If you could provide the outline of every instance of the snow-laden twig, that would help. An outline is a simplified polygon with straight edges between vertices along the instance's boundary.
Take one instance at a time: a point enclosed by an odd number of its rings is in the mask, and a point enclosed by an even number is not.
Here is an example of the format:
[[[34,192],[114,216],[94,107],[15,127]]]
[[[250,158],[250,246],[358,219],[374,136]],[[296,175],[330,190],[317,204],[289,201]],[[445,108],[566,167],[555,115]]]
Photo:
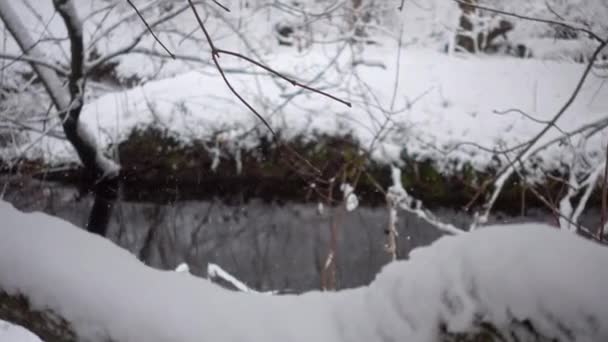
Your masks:
[[[391,256],[392,260],[397,260],[397,239],[399,235],[396,226],[398,219],[398,212],[397,214],[398,203],[395,202],[395,197],[390,195],[390,189],[386,196],[387,204],[389,211],[389,221],[387,231],[387,242],[385,246],[386,250]]]
[[[188,264],[184,262],[183,262],[176,267],[175,272],[182,273],[190,273],[190,269]]]
[[[209,263],[207,269],[207,276],[210,280],[219,279],[223,280],[231,284],[238,290],[242,292],[273,295],[278,293],[278,291],[266,291],[262,292],[252,289],[220,267],[218,264]],[[187,263],[183,262],[178,265],[175,269],[175,272],[182,273],[186,273],[190,274],[190,268]]]
[[[517,167],[523,168],[523,161],[524,161],[553,145],[561,142],[565,139],[569,139],[576,135],[581,135],[585,134],[585,138],[588,139],[593,135],[608,126],[608,117],[601,117],[600,119],[583,125],[575,129],[557,137],[549,140],[531,149],[517,161],[516,159],[509,159],[503,172],[499,172],[499,176],[495,180],[493,184],[494,189],[490,198],[483,206],[484,212],[478,215],[468,230],[474,230],[478,225],[486,223],[490,213],[507,180],[514,174],[519,174]],[[478,194],[482,192],[484,187],[486,187],[491,183],[491,179],[482,185],[482,190]],[[503,150],[502,154],[507,156],[507,150]]]
[[[207,277],[212,280],[216,279],[220,279],[225,281],[229,283],[233,286],[238,290],[242,292],[258,294],[269,295],[274,295],[280,292],[275,290],[267,291],[258,291],[251,288],[241,281],[223,269],[218,265],[213,263],[209,263],[207,269]],[[189,271],[189,267],[187,270]]]
[[[539,132],[526,142],[526,143],[512,160],[511,162],[500,169],[493,178],[484,182],[477,193],[467,207],[470,206],[494,181],[494,192],[488,202],[484,206],[485,213],[480,216],[481,220],[486,219],[506,180],[516,171],[515,163],[522,163],[533,154],[531,151],[536,148],[537,143],[555,126],[558,121],[567,111],[576,99],[593,68],[600,54],[608,44],[608,40],[603,39],[589,31],[588,33],[592,35],[599,43],[595,49],[584,70],[578,80],[574,89],[569,97],[556,113]],[[534,20],[534,18],[524,17],[510,13],[506,13],[481,6],[470,4],[460,0],[453,0],[459,3],[470,7],[493,11],[499,13],[510,15],[523,19]],[[484,223],[476,220],[471,227],[473,230],[477,225],[477,223]],[[534,21],[547,22],[543,20],[536,20]],[[581,30],[586,32],[589,30]]]
[[[474,219],[469,228],[469,231],[473,231],[480,225],[487,223],[490,213],[506,182],[516,171],[516,166],[512,163],[496,180],[494,183],[494,189],[492,194],[490,198],[484,206],[484,210],[482,214],[476,213]]]
[[[257,293],[259,292],[250,288],[245,284],[220,267],[218,264],[209,263],[207,267],[207,275],[209,279],[220,279],[225,281],[229,283],[233,286],[238,290],[242,292],[253,293]]]
[[[589,175],[587,179],[582,185],[582,187],[586,187],[586,190],[580,200],[572,216],[572,221],[577,222],[580,216],[585,208],[589,198],[596,186],[599,180],[604,167],[604,163],[600,163],[593,172]]]
[[[221,152],[220,148],[217,143],[214,147],[210,148],[210,152],[212,156],[212,162],[210,168],[212,172],[216,172],[219,165],[220,164]]]
[[[158,37],[138,9],[133,3],[131,0],[126,0],[129,5],[133,8],[137,15],[144,24],[152,36],[167,53],[171,58],[175,59],[175,56]]]
[[[432,214],[429,210],[424,209],[421,201],[409,195],[402,185],[401,178],[401,170],[392,164],[391,169],[391,173],[393,185],[388,188],[387,197],[390,196],[390,200],[397,204],[399,208],[407,212],[413,213],[423,220],[444,232],[455,235],[464,233],[464,231],[451,224],[443,222]]]
[[[568,191],[560,201],[559,206],[560,219],[559,220],[560,228],[576,232],[579,225],[578,219],[585,208],[589,198],[594,189],[604,167],[605,162],[601,161],[589,172],[585,180],[581,184],[578,179],[579,173],[577,166],[581,151],[577,151],[573,148],[572,162],[570,166],[568,183]],[[575,208],[572,207],[572,200],[584,189],[586,189]],[[580,145],[583,145],[585,140],[583,139]]]
[[[578,169],[577,169],[579,157],[577,149],[571,145],[572,153],[571,162],[569,168],[569,174],[567,183],[568,189],[566,193],[559,203],[559,214],[560,212],[559,224],[560,228],[574,232],[576,231],[576,224],[572,220],[573,209],[572,202],[573,197],[577,195],[581,188],[577,177]]]

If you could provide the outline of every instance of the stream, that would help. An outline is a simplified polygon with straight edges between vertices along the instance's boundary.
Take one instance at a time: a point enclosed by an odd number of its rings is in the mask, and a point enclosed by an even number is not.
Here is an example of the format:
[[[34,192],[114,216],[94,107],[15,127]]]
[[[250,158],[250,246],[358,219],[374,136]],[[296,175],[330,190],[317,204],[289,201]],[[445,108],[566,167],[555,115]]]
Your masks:
[[[264,200],[230,201],[206,199],[155,203],[118,201],[113,212],[107,237],[152,267],[169,270],[186,261],[194,275],[205,276],[208,263],[216,264],[252,288],[261,291],[276,290],[295,293],[321,289],[321,279],[330,244],[332,217],[336,214],[337,239],[336,270],[335,277],[337,290],[369,284],[381,268],[392,259],[385,249],[388,211],[384,206],[372,207],[361,206],[350,212],[340,208],[319,208],[319,204],[290,202],[282,203]],[[81,196],[76,188],[52,182],[28,179],[9,182],[3,197],[23,211],[42,211],[66,220],[79,227],[85,227],[93,200],[91,195]],[[400,211],[398,222],[398,257],[405,258],[412,249],[429,244],[443,235],[440,231],[413,215]],[[516,222],[529,221],[555,223],[554,218],[549,213],[538,210],[528,210],[526,216],[512,217],[495,213],[491,222]],[[471,217],[453,209],[440,209],[433,212],[443,219],[460,227],[467,227]],[[599,210],[590,209],[582,221],[592,224],[599,221]]]

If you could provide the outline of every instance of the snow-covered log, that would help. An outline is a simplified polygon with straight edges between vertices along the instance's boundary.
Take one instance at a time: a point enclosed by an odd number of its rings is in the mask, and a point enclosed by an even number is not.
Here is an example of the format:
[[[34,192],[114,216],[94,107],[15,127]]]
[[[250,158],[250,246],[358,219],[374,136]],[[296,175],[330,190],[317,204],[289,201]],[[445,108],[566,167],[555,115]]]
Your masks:
[[[490,341],[536,341],[544,338],[562,341],[608,341],[608,307],[603,300],[608,279],[608,249],[571,234],[540,224],[487,227],[468,234],[444,237],[430,246],[415,250],[407,261],[393,262],[384,269],[370,286],[336,293],[308,293],[303,295],[267,296],[228,291],[190,274],[152,269],[106,239],[93,235],[59,219],[39,213],[25,214],[0,201],[0,319],[18,323],[37,333],[46,341],[184,341],[466,341],[483,334]]]

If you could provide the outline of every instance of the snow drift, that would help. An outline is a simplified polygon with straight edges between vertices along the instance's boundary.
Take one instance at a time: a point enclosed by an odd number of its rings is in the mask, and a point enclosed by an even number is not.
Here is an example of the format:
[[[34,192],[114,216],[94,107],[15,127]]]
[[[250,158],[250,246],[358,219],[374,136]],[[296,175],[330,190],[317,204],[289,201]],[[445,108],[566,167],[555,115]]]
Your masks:
[[[509,339],[529,340],[540,336],[562,340],[591,341],[608,341],[608,308],[603,300],[608,277],[608,249],[568,233],[538,224],[488,227],[469,234],[442,238],[429,247],[414,250],[408,261],[395,262],[386,267],[369,287],[335,293],[310,293],[298,296],[270,296],[229,292],[191,274],[157,270],[147,267],[126,251],[101,238],[54,217],[39,213],[23,214],[4,201],[0,203],[0,293],[27,297],[33,310],[49,310],[64,318],[81,341],[436,341],[447,336],[457,336],[486,330]],[[7,311],[0,306],[0,319],[6,319]]]

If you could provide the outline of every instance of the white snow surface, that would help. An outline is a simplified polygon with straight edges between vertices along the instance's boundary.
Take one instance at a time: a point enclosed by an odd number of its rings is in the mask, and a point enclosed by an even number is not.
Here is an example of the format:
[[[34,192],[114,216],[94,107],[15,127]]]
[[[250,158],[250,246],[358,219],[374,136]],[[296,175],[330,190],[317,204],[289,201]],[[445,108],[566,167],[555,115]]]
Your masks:
[[[34,334],[24,328],[6,321],[0,320],[0,341],[5,342],[41,342],[41,340]]]
[[[457,167],[469,162],[478,169],[494,166],[491,154],[461,142],[470,142],[490,148],[510,147],[529,139],[541,130],[543,125],[516,113],[497,115],[493,111],[519,108],[539,120],[549,120],[566,101],[585,66],[566,62],[458,55],[448,56],[440,53],[457,25],[459,15],[457,3],[449,0],[408,1],[401,13],[391,4],[378,1],[382,25],[373,33],[378,45],[366,46],[362,49],[337,44],[317,44],[303,50],[278,46],[273,26],[281,21],[296,24],[309,20],[258,1],[250,1],[251,9],[237,1],[224,1],[232,10],[227,14],[214,4],[201,6],[209,17],[206,24],[217,46],[243,53],[301,81],[353,102],[352,109],[317,95],[299,91],[283,81],[264,76],[246,76],[243,72],[264,72],[228,56],[221,57],[221,64],[229,71],[228,76],[242,95],[287,138],[300,134],[312,139],[311,133],[337,135],[350,133],[366,147],[374,143],[372,155],[377,160],[389,163],[398,161],[405,146],[409,155],[420,159],[431,158],[446,169],[454,160]],[[243,148],[253,148],[258,141],[257,135],[267,133],[260,123],[229,91],[214,68],[210,67],[209,53],[200,31],[195,34],[199,39],[193,41],[158,30],[158,34],[174,53],[201,58],[203,63],[166,60],[133,53],[119,57],[118,73],[125,77],[136,75],[143,80],[156,79],[134,89],[114,92],[88,102],[81,117],[97,136],[102,148],[124,141],[133,128],[154,125],[167,130],[186,144],[195,139],[210,140],[225,132],[235,156]],[[100,54],[107,54],[131,42],[145,28],[126,1],[114,1],[108,18],[104,22],[106,1],[80,0],[77,9],[84,22],[85,41],[94,45]],[[586,39],[568,40],[553,38],[551,26],[515,20],[515,30],[508,34],[513,43],[526,42],[537,58],[561,59],[565,56],[587,54],[596,47]],[[579,96],[557,125],[565,131],[571,131],[585,124],[608,116],[608,91],[605,85],[605,71],[596,70],[585,84]],[[34,37],[65,37],[64,24],[53,8],[52,2],[23,1],[12,4]],[[67,142],[44,137],[41,144],[29,145],[40,136],[32,132],[20,145],[0,149],[0,156],[42,158],[51,164],[79,161]],[[602,0],[577,0],[573,1],[550,1],[553,9],[576,22],[597,23],[596,32],[604,32],[608,8]],[[545,2],[513,1],[485,1],[490,6],[541,17],[553,18]],[[565,143],[539,152],[545,167],[552,170],[570,160],[571,148]],[[316,41],[331,41],[345,34],[335,31],[339,25],[328,18],[308,27]],[[44,100],[17,95],[6,101],[14,111],[45,112]],[[585,144],[590,166],[604,154],[601,149],[608,139],[608,133],[604,130]],[[50,61],[66,61],[67,41],[40,42]],[[162,27],[191,32],[197,25],[192,12],[185,11]],[[133,1],[150,21],[166,12],[154,1]],[[333,6],[321,1],[305,0],[298,3],[315,13]],[[152,37],[146,36],[137,47],[164,53]],[[388,116],[390,132],[378,142],[374,138]],[[404,47],[396,70],[398,48],[395,38],[402,29]],[[18,56],[20,51],[11,39],[6,39],[4,51]],[[538,145],[558,136],[560,132],[554,128]],[[13,63],[8,70],[28,70],[24,63]],[[17,87],[19,77],[5,77],[4,81]],[[101,34],[126,18],[111,34]],[[91,90],[86,93],[94,97],[106,90]],[[341,50],[335,64],[325,69],[335,57],[336,50]],[[231,25],[240,29],[246,39],[232,31]],[[393,106],[393,86],[399,84]],[[258,126],[257,134],[246,133]],[[577,145],[577,136],[570,143]]]
[[[69,320],[83,341],[104,341],[108,338],[118,341],[392,341],[437,341],[441,321],[449,331],[469,331],[477,320],[491,322],[503,329],[513,320],[529,320],[541,335],[571,341],[608,341],[608,307],[603,299],[608,278],[608,249],[564,231],[538,224],[487,227],[472,233],[442,238],[428,247],[416,249],[407,261],[394,262],[385,267],[369,287],[330,293],[308,293],[303,295],[263,296],[228,291],[187,273],[157,270],[147,267],[132,255],[103,238],[93,235],[59,219],[40,213],[22,214],[6,202],[0,202],[0,288],[9,293],[21,293],[29,297],[34,308],[50,308]]]
[[[561,62],[466,56],[448,56],[429,50],[403,49],[398,73],[395,66],[398,48],[370,46],[358,57],[346,50],[340,54],[335,65],[324,71],[330,52],[313,51],[299,56],[290,51],[283,51],[267,57],[273,67],[290,75],[295,75],[306,84],[318,74],[323,75],[311,84],[353,103],[352,109],[325,97],[298,89],[283,81],[267,76],[228,74],[231,81],[243,96],[287,139],[300,135],[312,140],[319,134],[336,135],[351,134],[366,149],[370,148],[373,159],[387,163],[399,162],[403,151],[419,160],[429,158],[435,161],[441,169],[458,168],[467,163],[482,170],[496,162],[493,154],[463,143],[474,143],[490,149],[503,149],[515,146],[534,137],[567,101],[583,71],[584,65]],[[197,139],[209,141],[221,139],[223,144],[236,151],[258,146],[259,136],[269,134],[259,120],[232,95],[215,69],[200,69],[166,79],[150,82],[130,90],[107,94],[85,105],[81,118],[96,135],[103,148],[125,140],[133,129],[154,126],[164,130],[185,144]],[[589,76],[578,97],[557,123],[560,130],[553,128],[535,146],[541,145],[562,135],[561,131],[570,132],[592,122],[608,118],[608,88],[604,86],[605,79],[595,72]],[[52,163],[77,161],[77,157],[67,142],[45,137],[39,145],[28,152],[31,157],[40,157]],[[575,136],[568,143],[554,144],[538,153],[546,169],[556,169],[570,160],[575,146],[579,145],[580,136]],[[599,162],[608,138],[608,130],[604,129],[583,144],[586,156],[591,161]],[[344,68],[349,68],[353,58],[381,62],[385,69],[361,64],[344,74]],[[227,56],[221,60],[225,67],[253,71],[250,67]],[[495,112],[518,108],[541,122],[536,122],[516,112],[500,115]],[[393,106],[393,86],[398,74],[398,86]],[[383,126],[385,134],[376,139]],[[32,139],[39,138],[32,132]]]

